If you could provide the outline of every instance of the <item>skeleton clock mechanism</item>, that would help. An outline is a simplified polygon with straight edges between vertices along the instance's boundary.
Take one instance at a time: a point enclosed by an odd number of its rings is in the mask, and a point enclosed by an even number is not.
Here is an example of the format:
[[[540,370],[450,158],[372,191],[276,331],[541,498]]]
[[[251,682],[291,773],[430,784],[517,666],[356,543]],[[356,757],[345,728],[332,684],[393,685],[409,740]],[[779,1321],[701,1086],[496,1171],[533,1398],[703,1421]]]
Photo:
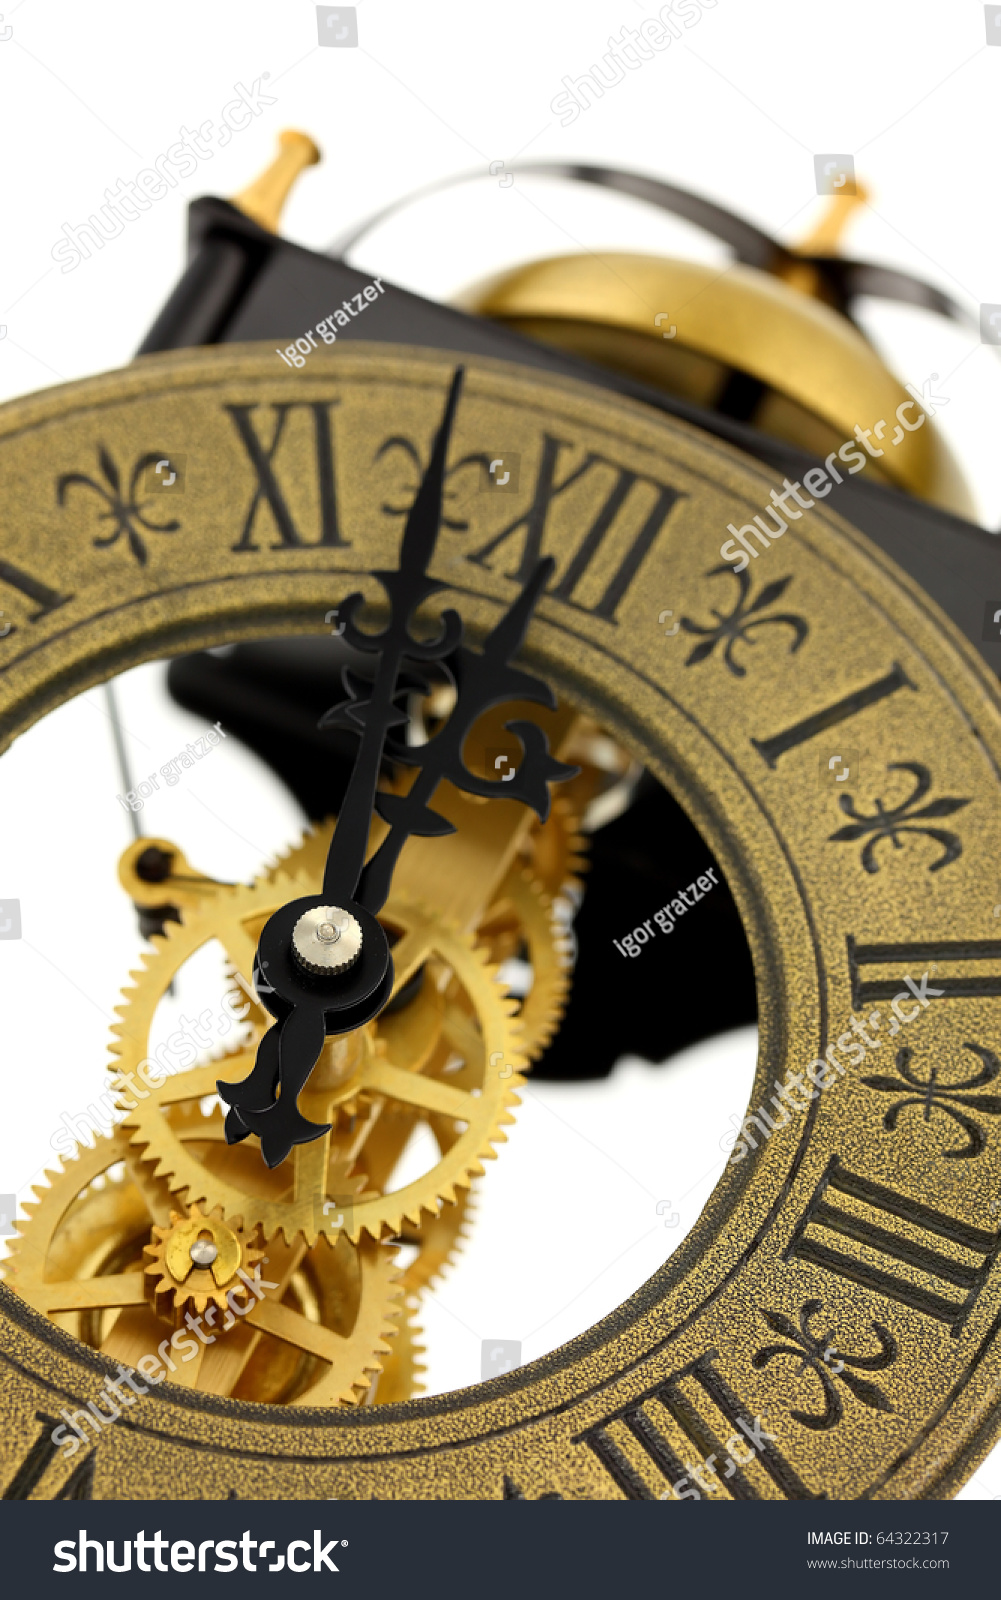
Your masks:
[[[319,152],[304,134],[286,133],[271,169],[235,199],[192,204],[188,265],[130,367],[10,402],[0,410],[0,578],[12,623],[0,640],[0,725],[4,748],[70,698],[144,662],[165,660],[172,699],[263,759],[312,819],[299,841],[277,840],[251,882],[233,883],[179,839],[139,835],[122,855],[108,897],[127,895],[138,911],[137,946],[110,1046],[114,1131],[65,1154],[17,1219],[0,1286],[7,1498],[352,1498],[908,1499],[955,1494],[1001,1434],[1001,924],[995,919],[1001,816],[999,558],[933,419],[934,395],[897,379],[855,321],[862,296],[894,298],[961,321],[965,312],[919,280],[838,252],[856,196],[836,197],[817,231],[794,250],[694,194],[629,172],[539,164],[525,170],[627,193],[702,227],[732,250],[728,271],[650,256],[585,253],[526,263],[439,305],[347,264],[293,244],[277,232],[283,199]],[[517,1135],[525,1079],[604,1080],[625,1054],[665,1065],[687,1044],[758,1018],[758,1070],[723,1173],[695,1225],[633,1296],[572,1343],[473,1388],[423,1395],[420,1308],[460,1250],[476,1252],[475,1184]],[[220,947],[230,1038],[175,1070],[155,1065],[156,1021],[179,973]],[[565,1221],[538,1204],[538,1249],[553,1250]],[[151,481],[186,474],[183,498]],[[860,772],[831,743],[867,753]]]

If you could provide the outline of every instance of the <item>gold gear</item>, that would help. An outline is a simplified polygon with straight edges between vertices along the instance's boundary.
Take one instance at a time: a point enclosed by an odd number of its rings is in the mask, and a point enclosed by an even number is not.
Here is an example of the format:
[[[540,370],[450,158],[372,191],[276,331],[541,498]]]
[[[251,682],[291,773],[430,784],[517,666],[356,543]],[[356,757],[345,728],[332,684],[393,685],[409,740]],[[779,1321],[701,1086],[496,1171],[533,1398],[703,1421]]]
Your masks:
[[[117,1083],[128,1111],[124,1122],[134,1149],[174,1193],[247,1228],[259,1227],[269,1241],[280,1232],[289,1246],[299,1233],[312,1246],[320,1235],[345,1231],[352,1241],[398,1235],[405,1221],[419,1227],[422,1217],[456,1201],[505,1138],[525,1063],[512,1002],[474,941],[419,904],[391,894],[383,918],[398,937],[393,951],[398,990],[422,968],[441,1027],[428,1048],[394,1051],[409,1009],[376,1022],[376,1039],[389,1054],[361,1044],[355,1069],[344,1079],[304,1091],[299,1104],[311,1119],[329,1123],[333,1111],[357,1097],[364,1111],[308,1145],[300,1145],[271,1175],[256,1157],[252,1188],[248,1189],[246,1156],[229,1147],[210,1163],[195,1150],[198,1143],[218,1144],[216,1128],[178,1128],[171,1107],[213,1095],[217,1078],[240,1081],[253,1067],[256,1040],[246,1049],[172,1077],[139,1097],[134,1080],[145,1057],[156,1007],[181,965],[208,941],[219,939],[248,992],[258,932],[272,912],[305,890],[301,881],[280,875],[218,893],[155,939],[125,998],[112,1050],[119,1057]],[[379,1122],[396,1114],[409,1124],[425,1118],[439,1146],[439,1158],[426,1174],[392,1193],[354,1193],[359,1181],[346,1178],[354,1163],[367,1158],[366,1139]],[[252,1003],[247,1018],[258,1036],[268,1018]],[[347,1197],[348,1211],[342,1222],[340,1200]]]
[[[291,1396],[291,1404],[302,1406],[328,1406],[365,1403],[393,1350],[404,1310],[395,1250],[368,1238],[353,1246],[343,1234],[334,1240],[321,1237],[305,1255],[312,1268],[320,1323],[309,1322],[315,1330],[313,1346],[301,1345],[319,1359],[316,1374]],[[350,1266],[357,1309],[349,1332],[342,1333],[329,1326],[345,1296],[346,1263]],[[344,1343],[345,1361],[330,1360],[330,1354],[337,1350],[339,1341]],[[258,1395],[240,1390],[235,1397],[254,1399]],[[276,1337],[283,1338],[282,1332],[276,1327]],[[353,1376],[360,1367],[361,1377]]]
[[[197,1315],[206,1311],[210,1302],[224,1312],[227,1308],[227,1294],[235,1290],[245,1294],[238,1271],[253,1268],[266,1252],[257,1244],[255,1235],[223,1223],[220,1211],[206,1217],[195,1205],[185,1214],[172,1211],[168,1226],[153,1224],[151,1241],[143,1249],[148,1260],[144,1270],[155,1309],[162,1314],[174,1315],[178,1321],[183,1310],[190,1309]],[[210,1243],[217,1253],[209,1265],[197,1265],[192,1255],[192,1249],[202,1242]]]
[[[107,1314],[125,1305],[148,1308],[149,1293],[141,1262],[142,1243],[149,1233],[152,1218],[168,1223],[170,1197],[163,1185],[155,1186],[162,1200],[155,1210],[130,1180],[126,1167],[127,1142],[119,1132],[110,1137],[98,1137],[93,1148],[79,1148],[76,1158],[67,1158],[63,1169],[46,1170],[43,1183],[33,1187],[34,1200],[24,1203],[25,1219],[16,1219],[17,1234],[10,1238],[3,1270],[5,1281],[35,1309],[84,1342],[98,1347],[113,1318]]]
[[[206,1392],[249,1400],[306,1405],[356,1405],[364,1401],[382,1367],[401,1307],[402,1287],[393,1251],[368,1239],[355,1247],[343,1236],[333,1245],[324,1239],[310,1252],[301,1241],[291,1249],[274,1240],[252,1265],[264,1264],[275,1293],[260,1295],[240,1321],[219,1324],[212,1301],[204,1322],[215,1331],[211,1340],[187,1340],[198,1349],[192,1366],[179,1356],[169,1380]],[[137,1184],[129,1170],[133,1155],[121,1130],[67,1161],[63,1171],[46,1172],[47,1184],[36,1187],[2,1267],[8,1286],[44,1315],[85,1343],[132,1368],[146,1355],[169,1350],[176,1319],[158,1314],[142,1257],[153,1226],[160,1237],[170,1232],[165,1186],[152,1186],[162,1197],[151,1218],[149,1177]],[[256,1298],[240,1279],[242,1303]]]
[[[312,892],[318,892],[323,879],[325,867],[336,819],[331,816],[304,831],[298,843],[279,853],[277,871],[295,876],[310,883]]]

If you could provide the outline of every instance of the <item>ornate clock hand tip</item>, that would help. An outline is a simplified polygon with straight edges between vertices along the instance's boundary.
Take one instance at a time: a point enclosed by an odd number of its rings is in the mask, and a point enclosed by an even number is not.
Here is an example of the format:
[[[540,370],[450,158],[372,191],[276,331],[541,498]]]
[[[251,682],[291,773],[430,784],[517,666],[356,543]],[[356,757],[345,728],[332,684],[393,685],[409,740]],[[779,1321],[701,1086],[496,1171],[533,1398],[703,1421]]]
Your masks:
[[[458,366],[453,375],[446,403],[433,445],[429,462],[408,515],[401,547],[400,569],[424,574],[433,554],[441,519],[447,453],[453,424],[464,376],[464,368]]]

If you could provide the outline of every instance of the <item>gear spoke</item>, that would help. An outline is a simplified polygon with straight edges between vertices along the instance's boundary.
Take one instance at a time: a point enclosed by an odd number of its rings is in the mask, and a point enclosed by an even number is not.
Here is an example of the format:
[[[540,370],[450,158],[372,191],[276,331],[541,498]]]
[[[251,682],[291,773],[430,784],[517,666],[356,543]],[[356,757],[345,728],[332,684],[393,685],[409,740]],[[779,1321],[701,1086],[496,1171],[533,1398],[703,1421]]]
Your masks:
[[[247,1324],[301,1350],[317,1356],[333,1365],[347,1344],[345,1336],[311,1322],[305,1316],[282,1304],[263,1299],[246,1317]]]
[[[253,972],[257,946],[257,942],[247,931],[242,921],[235,919],[228,924],[222,941],[227,960],[246,986],[253,992]]]
[[[295,1146],[292,1153],[293,1181],[293,1201],[303,1206],[313,1200],[326,1205],[326,1184],[330,1153],[331,1137],[329,1131],[307,1144]]]
[[[98,1277],[87,1280],[67,1280],[60,1282],[42,1284],[36,1292],[36,1304],[49,1315],[75,1311],[143,1306],[147,1303],[144,1274],[140,1271]]]
[[[164,1323],[148,1305],[125,1308],[120,1312],[100,1346],[101,1353],[123,1364],[136,1368],[143,1355],[153,1352],[165,1335]]]
[[[158,1104],[167,1106],[194,1099],[202,1099],[215,1093],[217,1079],[236,1081],[247,1074],[252,1067],[256,1058],[252,1051],[239,1051],[229,1056],[189,1070],[168,1079],[155,1090]],[[211,1137],[211,1133],[198,1131],[194,1134],[189,1133],[189,1137]],[[130,1119],[126,1119],[126,1125],[130,1125]]]
[[[431,951],[432,942],[426,927],[410,932],[405,932],[392,949],[395,978],[393,992],[394,997],[426,960]]]
[[[443,1021],[443,1029],[454,1048],[462,1057],[466,1066],[481,1066],[483,1059],[483,1039],[473,1018],[454,1001],[447,1007]]]
[[[424,1111],[437,1113],[469,1122],[474,1115],[477,1105],[475,1097],[438,1080],[403,1071],[384,1061],[373,1061],[366,1074],[366,1086],[370,1091],[418,1108]]]

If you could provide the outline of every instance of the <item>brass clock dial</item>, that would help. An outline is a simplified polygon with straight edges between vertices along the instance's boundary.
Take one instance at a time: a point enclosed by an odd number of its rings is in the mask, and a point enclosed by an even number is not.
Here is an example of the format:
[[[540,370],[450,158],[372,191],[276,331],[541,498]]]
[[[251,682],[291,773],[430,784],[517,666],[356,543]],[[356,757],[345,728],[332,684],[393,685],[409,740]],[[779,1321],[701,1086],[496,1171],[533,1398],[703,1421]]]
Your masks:
[[[723,867],[744,919],[759,988],[760,1055],[749,1107],[724,1176],[685,1243],[627,1303],[569,1346],[479,1388],[383,1407],[283,1408],[166,1384],[72,1467],[49,1444],[50,1419],[95,1397],[111,1364],[5,1286],[0,1291],[0,1354],[5,1370],[4,1484],[13,1495],[155,1498],[172,1493],[269,1498],[683,1498],[695,1482],[709,1498],[912,1498],[953,1494],[996,1439],[998,1424],[1001,1215],[1001,946],[988,902],[1001,840],[1001,702],[986,669],[932,601],[820,501],[740,573],[720,560],[720,542],[768,504],[771,475],[707,436],[614,396],[500,363],[469,361],[451,444],[444,523],[431,569],[482,639],[540,553],[556,557],[556,574],[531,626],[522,659],[576,709],[596,719],[684,804]],[[126,370],[18,401],[0,411],[4,541],[0,580],[13,627],[0,641],[0,725],[7,742],[73,694],[143,660],[280,633],[323,634],[329,608],[395,561],[402,519],[435,430],[453,368],[440,354],[355,344],[286,375],[273,351],[251,346],[147,358]],[[143,500],[143,473],[168,453],[186,458],[187,489],[165,512]],[[511,494],[480,493],[484,470],[499,456],[520,464]],[[867,752],[861,781],[839,785],[840,744]],[[609,1005],[622,954],[608,928]],[[670,943],[653,980],[671,991]],[[683,630],[667,640],[659,615],[669,606]]]

